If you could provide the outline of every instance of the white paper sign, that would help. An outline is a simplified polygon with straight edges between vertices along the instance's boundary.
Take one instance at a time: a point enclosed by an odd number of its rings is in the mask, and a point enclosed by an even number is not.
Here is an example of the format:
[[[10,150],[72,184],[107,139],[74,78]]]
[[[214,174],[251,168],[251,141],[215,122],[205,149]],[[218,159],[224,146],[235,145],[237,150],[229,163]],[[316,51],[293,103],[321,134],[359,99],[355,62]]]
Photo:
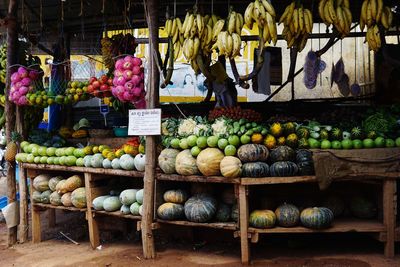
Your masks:
[[[136,109],[132,110],[129,110],[129,116],[128,135],[161,135],[161,109]]]

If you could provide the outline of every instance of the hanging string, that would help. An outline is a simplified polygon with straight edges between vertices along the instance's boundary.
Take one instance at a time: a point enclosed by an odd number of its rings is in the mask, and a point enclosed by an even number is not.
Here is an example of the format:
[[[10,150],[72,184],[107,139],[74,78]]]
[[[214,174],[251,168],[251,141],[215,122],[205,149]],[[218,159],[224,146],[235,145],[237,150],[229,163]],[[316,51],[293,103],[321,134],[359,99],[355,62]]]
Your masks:
[[[61,0],[61,35],[63,35],[64,31],[64,0]]]
[[[104,14],[105,12],[105,0],[102,0],[102,8],[101,13]]]
[[[355,51],[354,66],[354,83],[357,83],[357,37],[354,37],[355,43],[354,48],[355,46]],[[355,28],[355,32],[357,31]]]
[[[21,16],[22,29],[24,29],[25,23],[25,12],[24,8],[25,4],[24,6],[24,1],[22,1],[22,18]]]
[[[174,0],[174,17],[176,17],[176,0]]]
[[[79,16],[81,17],[81,28],[82,40],[85,40],[85,35],[84,20],[84,4],[83,0],[81,0],[81,4],[80,8],[81,7]]]
[[[213,12],[214,8],[214,0],[212,0],[211,3],[211,14],[215,13]]]
[[[128,6],[127,11],[130,11],[131,4],[131,0],[128,0]]]
[[[43,0],[40,0],[40,8],[39,6],[40,10],[39,13],[40,27],[41,31],[43,28]]]

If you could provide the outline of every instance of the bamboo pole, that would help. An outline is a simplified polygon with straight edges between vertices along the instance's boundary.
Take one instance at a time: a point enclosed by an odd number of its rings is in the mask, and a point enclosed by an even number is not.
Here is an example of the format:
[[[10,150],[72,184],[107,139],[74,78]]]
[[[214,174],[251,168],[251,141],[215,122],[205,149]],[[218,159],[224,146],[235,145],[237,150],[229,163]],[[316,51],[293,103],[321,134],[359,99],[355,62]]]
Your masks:
[[[146,136],[146,163],[144,179],[144,187],[143,214],[141,223],[142,237],[142,242],[144,258],[149,259],[155,258],[156,256],[152,226],[154,218],[154,191],[157,148],[157,141],[156,136]],[[159,43],[158,38],[158,27],[157,23],[158,19],[158,0],[145,0],[144,2],[147,21],[149,30],[150,42],[149,48],[150,74],[149,80],[150,82],[146,97],[147,104],[147,108],[154,108],[158,106],[159,98],[159,92],[160,74],[157,67],[157,59],[155,51],[157,51]]]
[[[5,110],[6,116],[6,132],[7,144],[11,139],[11,134],[15,127],[15,105],[9,101],[9,97],[11,80],[11,73],[12,69],[9,67],[16,64],[17,58],[18,32],[17,12],[18,10],[18,0],[10,0],[8,9],[7,40],[7,63],[6,94]],[[8,163],[7,168],[7,193],[8,203],[16,202],[16,192],[15,169],[15,162],[13,163]],[[8,229],[8,246],[14,245],[17,241],[17,226]]]

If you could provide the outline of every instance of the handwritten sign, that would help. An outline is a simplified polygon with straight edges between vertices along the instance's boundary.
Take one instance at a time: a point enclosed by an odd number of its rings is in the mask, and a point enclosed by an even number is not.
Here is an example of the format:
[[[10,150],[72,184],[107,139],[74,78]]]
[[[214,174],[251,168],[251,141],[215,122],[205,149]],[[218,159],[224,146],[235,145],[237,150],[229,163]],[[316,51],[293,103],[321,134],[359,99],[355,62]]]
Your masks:
[[[129,110],[129,116],[128,135],[161,135],[161,109],[135,109],[133,110]]]

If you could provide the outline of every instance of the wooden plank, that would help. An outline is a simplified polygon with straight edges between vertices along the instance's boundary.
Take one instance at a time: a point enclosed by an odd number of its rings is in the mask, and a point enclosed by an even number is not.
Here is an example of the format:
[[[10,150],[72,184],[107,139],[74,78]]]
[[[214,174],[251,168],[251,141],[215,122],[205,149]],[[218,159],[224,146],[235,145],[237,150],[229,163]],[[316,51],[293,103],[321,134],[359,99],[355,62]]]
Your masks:
[[[272,184],[283,184],[298,183],[302,183],[317,182],[316,176],[294,176],[292,177],[270,177],[252,178],[242,177],[240,183],[243,185],[253,185]]]
[[[86,212],[86,208],[67,207],[63,206],[57,206],[49,204],[38,203],[34,203],[31,205],[37,209],[37,210],[44,209],[57,209],[69,211],[84,212]]]
[[[43,164],[21,163],[21,166],[27,169],[45,170],[50,171],[58,171],[75,172],[88,173],[105,175],[116,176],[137,177],[141,178],[144,176],[144,172],[135,171],[131,171],[115,169],[93,168],[71,166],[53,165]]]
[[[277,227],[266,229],[249,228],[249,232],[254,233],[254,232],[261,233],[322,233],[333,233],[340,232],[344,233],[349,232],[362,232],[369,233],[367,232],[377,233],[386,231],[385,225],[377,221],[366,220],[354,219],[338,219],[333,222],[332,227],[325,229],[318,229],[318,230],[306,228],[301,226],[285,228],[286,227]]]
[[[28,232],[29,228],[28,223],[28,198],[29,194],[28,192],[27,181],[26,170],[23,168],[19,168],[19,186],[20,202],[19,209],[20,215],[19,230],[18,228],[19,243],[25,243],[28,239]]]
[[[55,214],[56,209],[47,209],[48,215],[48,224],[50,228],[51,226],[51,228],[56,226],[56,212]]]
[[[192,227],[198,227],[211,228],[218,229],[233,230],[231,231],[237,230],[236,223],[234,222],[223,222],[203,223],[198,223],[187,221],[172,221],[157,219],[156,221],[159,223],[176,225]]]
[[[384,250],[385,257],[394,258],[395,249],[394,245],[395,241],[395,235],[396,221],[395,210],[396,206],[395,204],[396,184],[396,180],[384,180],[383,183],[383,221],[386,228],[386,238]]]
[[[39,211],[35,206],[33,202],[31,202],[31,214],[32,220],[31,218],[32,230],[32,241],[33,243],[37,243],[41,242],[41,230],[40,213]],[[33,198],[32,199],[33,192],[33,186],[30,186],[30,191],[31,201]],[[30,181],[30,185],[34,184],[33,183],[33,179],[31,177]]]
[[[141,220],[142,217],[141,216],[137,216],[130,214],[126,215],[121,213],[120,211],[110,212],[104,211],[100,211],[92,210],[92,214],[93,212],[94,216],[99,215],[111,216],[116,217],[128,219],[135,220]]]
[[[87,211],[87,217],[89,232],[89,237],[91,245],[93,249],[97,248],[100,244],[100,240],[99,229],[98,223],[92,211],[92,206],[93,196],[91,191],[92,187],[91,185],[92,183],[92,177],[91,179],[92,174],[88,173],[85,173],[84,175],[86,191]]]
[[[241,260],[243,264],[249,264],[250,260],[250,249],[248,237],[248,215],[249,217],[248,205],[247,186],[243,185],[239,185],[239,224],[240,228],[241,250]]]
[[[220,176],[206,176],[196,175],[186,176],[175,174],[168,174],[158,173],[157,175],[157,179],[159,180],[174,181],[193,182],[212,183],[230,183],[239,184],[240,182],[240,178],[227,178]]]

